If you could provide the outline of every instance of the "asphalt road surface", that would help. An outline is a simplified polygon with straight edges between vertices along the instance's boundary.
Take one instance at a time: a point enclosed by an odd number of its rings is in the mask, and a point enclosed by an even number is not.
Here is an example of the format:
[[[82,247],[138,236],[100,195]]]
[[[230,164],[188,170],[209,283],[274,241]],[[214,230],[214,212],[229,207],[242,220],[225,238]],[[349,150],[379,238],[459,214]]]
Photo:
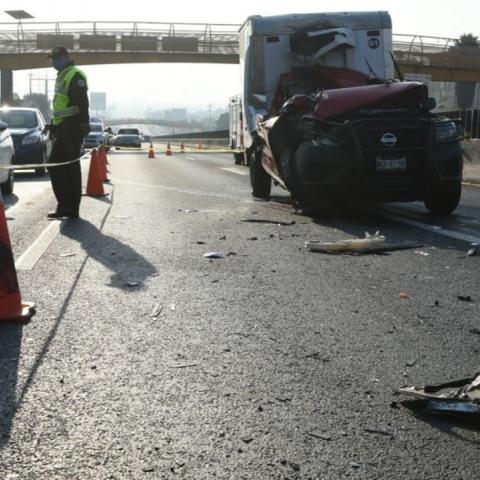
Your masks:
[[[294,215],[286,194],[275,188],[271,203],[252,199],[246,167],[234,166],[230,155],[188,154],[148,159],[146,153],[112,152],[109,156],[111,174],[106,197],[83,197],[80,222],[48,222],[44,215],[55,206],[48,179],[35,180],[30,173],[17,174],[16,194],[6,198],[8,223],[23,300],[36,302],[38,313],[26,327],[0,326],[0,479],[7,479],[280,479],[478,479],[480,432],[471,421],[460,422],[417,412],[394,391],[401,386],[442,382],[471,375],[479,368],[480,294],[480,257],[467,255],[471,243],[480,242],[480,187],[465,186],[461,207],[450,217],[428,215],[421,204],[360,208],[319,219]],[[424,246],[382,255],[331,255],[308,252],[303,245],[306,240],[332,241],[363,236],[365,231],[383,233],[389,242],[416,241]],[[294,224],[250,223],[244,219],[261,219]],[[223,252],[225,258],[205,259],[206,252]],[[472,302],[458,300],[460,295],[471,296]]]

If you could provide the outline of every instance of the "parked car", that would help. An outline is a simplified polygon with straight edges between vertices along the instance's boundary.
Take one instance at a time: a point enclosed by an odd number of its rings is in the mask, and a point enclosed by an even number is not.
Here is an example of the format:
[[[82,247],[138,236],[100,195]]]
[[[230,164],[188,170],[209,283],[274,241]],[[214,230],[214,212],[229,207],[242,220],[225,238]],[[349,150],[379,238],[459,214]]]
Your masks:
[[[12,138],[10,132],[6,123],[0,121],[0,167],[8,166],[12,164],[14,160],[14,147]],[[2,193],[6,195],[13,193],[14,179],[14,171],[0,168],[0,185]]]
[[[119,149],[122,147],[126,147],[141,148],[142,139],[140,135],[136,134],[121,134],[116,136],[113,142],[113,146],[117,149]]]
[[[104,128],[103,123],[90,123],[90,132],[85,136],[83,144],[84,148],[90,148],[88,149],[98,148],[104,144]]]
[[[38,164],[46,164],[48,160],[52,147],[52,143],[49,132],[45,130],[45,120],[41,111],[37,108],[15,107],[5,107],[0,110],[0,120],[7,124],[13,140],[15,151],[15,165]],[[46,167],[39,167],[34,170],[37,175],[46,175]]]

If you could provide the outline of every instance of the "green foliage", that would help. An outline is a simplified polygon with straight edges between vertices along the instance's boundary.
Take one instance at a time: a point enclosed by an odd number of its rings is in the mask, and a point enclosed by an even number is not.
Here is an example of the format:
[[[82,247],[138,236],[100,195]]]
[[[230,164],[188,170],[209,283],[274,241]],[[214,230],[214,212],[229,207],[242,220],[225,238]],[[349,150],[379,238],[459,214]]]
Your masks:
[[[455,41],[456,46],[463,47],[478,47],[480,44],[479,39],[478,41],[478,36],[473,35],[472,33],[465,33],[467,34],[462,34],[459,39]]]

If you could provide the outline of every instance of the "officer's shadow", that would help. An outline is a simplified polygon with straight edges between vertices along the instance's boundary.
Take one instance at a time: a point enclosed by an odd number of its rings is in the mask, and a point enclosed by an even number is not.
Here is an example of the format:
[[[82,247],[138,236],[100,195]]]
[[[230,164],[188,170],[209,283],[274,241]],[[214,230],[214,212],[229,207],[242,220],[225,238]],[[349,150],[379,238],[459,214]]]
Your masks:
[[[79,242],[84,250],[89,256],[103,265],[113,272],[110,278],[110,286],[125,290],[137,289],[142,288],[144,283],[148,278],[157,274],[156,268],[142,256],[137,253],[134,249],[111,236],[103,234],[98,228],[88,221],[83,219],[79,219],[72,224],[68,223],[63,227],[61,231],[63,235]]]

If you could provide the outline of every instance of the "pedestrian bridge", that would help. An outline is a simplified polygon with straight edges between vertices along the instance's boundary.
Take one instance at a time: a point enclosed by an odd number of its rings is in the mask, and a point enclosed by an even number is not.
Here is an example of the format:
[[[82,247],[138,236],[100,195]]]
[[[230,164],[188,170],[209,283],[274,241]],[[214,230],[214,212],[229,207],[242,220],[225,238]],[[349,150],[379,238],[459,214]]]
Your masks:
[[[239,62],[238,32],[241,25],[227,24],[208,24],[190,23],[186,24],[151,22],[10,22],[0,24],[0,70],[15,70],[39,68],[51,66],[45,54],[54,46],[62,45],[71,50],[78,65],[163,62],[174,63],[212,63],[235,64]],[[393,34],[393,53],[401,72],[427,75],[431,76],[432,81],[480,81],[480,47],[457,47],[453,38],[444,38],[415,35]]]

